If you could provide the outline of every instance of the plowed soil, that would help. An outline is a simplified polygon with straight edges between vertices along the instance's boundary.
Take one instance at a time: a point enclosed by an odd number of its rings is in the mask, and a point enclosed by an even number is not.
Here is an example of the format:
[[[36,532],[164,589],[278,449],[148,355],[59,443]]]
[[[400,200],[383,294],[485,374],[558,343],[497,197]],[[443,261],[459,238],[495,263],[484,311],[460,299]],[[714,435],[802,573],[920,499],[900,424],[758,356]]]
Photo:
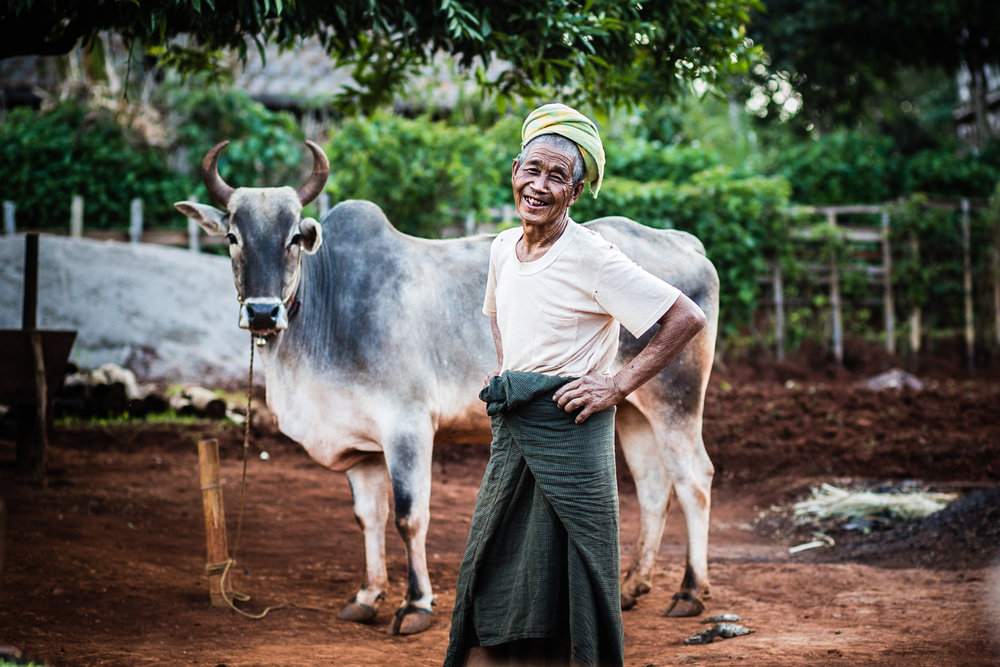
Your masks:
[[[733,612],[753,634],[704,645],[685,645],[682,640],[705,627],[699,620],[661,616],[683,573],[683,526],[676,508],[668,518],[654,590],[624,615],[627,665],[1000,665],[1000,582],[992,566],[1000,553],[997,486],[1000,482],[1000,381],[980,375],[930,377],[924,390],[869,391],[855,386],[860,377],[842,371],[818,373],[771,366],[751,372],[717,369],[710,387],[705,424],[707,446],[717,469],[713,498],[710,553],[712,593],[705,616]],[[241,606],[252,612],[285,602],[294,603],[255,621],[209,603],[203,518],[196,449],[199,438],[219,438],[230,547],[235,541],[242,463],[242,430],[238,425],[201,422],[190,424],[61,425],[52,430],[47,486],[18,481],[11,470],[14,442],[0,439],[0,493],[7,512],[0,586],[0,641],[47,665],[439,665],[444,656],[457,573],[488,446],[443,446],[435,455],[428,562],[438,598],[435,624],[423,635],[390,636],[391,614],[406,589],[405,553],[390,521],[387,548],[391,587],[374,624],[359,625],[337,620],[336,612],[360,584],[364,557],[345,476],[321,469],[296,445],[267,427],[254,428],[243,526],[233,586],[252,598]],[[917,524],[884,526],[867,535],[823,525],[835,544],[790,555],[788,547],[811,540],[815,526],[799,526],[789,519],[788,506],[822,482],[848,487],[894,486],[956,492],[961,501]],[[623,543],[628,551],[638,521],[634,489],[620,461]]]

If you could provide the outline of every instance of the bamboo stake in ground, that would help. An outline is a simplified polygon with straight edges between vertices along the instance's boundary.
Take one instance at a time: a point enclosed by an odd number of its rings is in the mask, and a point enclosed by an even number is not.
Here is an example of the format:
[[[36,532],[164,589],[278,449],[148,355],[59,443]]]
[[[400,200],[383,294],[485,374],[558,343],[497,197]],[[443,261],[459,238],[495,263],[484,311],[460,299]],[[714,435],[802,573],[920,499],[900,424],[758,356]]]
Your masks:
[[[218,439],[199,440],[198,445],[199,466],[206,532],[207,558],[206,569],[208,576],[211,605],[215,607],[224,607],[229,606],[224,597],[221,586],[225,566],[229,558],[222,489],[220,483]]]

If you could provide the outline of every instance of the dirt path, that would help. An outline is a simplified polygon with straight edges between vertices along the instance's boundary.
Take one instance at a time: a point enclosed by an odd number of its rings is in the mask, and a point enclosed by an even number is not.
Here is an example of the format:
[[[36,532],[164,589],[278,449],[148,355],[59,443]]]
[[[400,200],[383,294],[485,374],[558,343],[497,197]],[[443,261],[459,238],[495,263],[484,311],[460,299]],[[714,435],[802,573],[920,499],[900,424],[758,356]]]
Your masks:
[[[990,586],[989,553],[1000,553],[995,526],[981,525],[960,540],[917,535],[912,548],[863,562],[837,556],[837,548],[789,556],[787,547],[803,539],[768,510],[803,496],[814,483],[918,479],[965,493],[999,483],[1000,470],[1000,387],[988,380],[939,381],[922,393],[875,393],[854,389],[845,378],[791,382],[714,377],[706,420],[707,441],[718,469],[713,500],[710,559],[713,592],[707,613],[736,612],[754,634],[703,646],[685,646],[682,639],[705,627],[696,619],[668,619],[660,616],[683,573],[683,530],[677,510],[671,514],[660,555],[656,589],[624,616],[627,665],[996,665],[1000,660],[1000,618],[986,603]],[[53,434],[50,486],[46,489],[17,483],[6,467],[0,471],[0,494],[7,508],[5,555],[0,583],[0,640],[52,665],[438,665],[444,656],[455,581],[487,448],[479,446],[450,447],[436,452],[428,553],[432,579],[438,593],[437,622],[427,633],[412,637],[389,636],[390,615],[405,590],[405,559],[400,539],[389,531],[390,591],[375,624],[361,626],[338,621],[334,613],[287,607],[255,621],[209,606],[204,575],[204,539],[195,442],[202,437],[219,437],[231,541],[235,530],[241,452],[239,428],[205,423],[179,426],[62,427]],[[321,470],[296,445],[273,433],[256,434],[236,588],[252,594],[251,610],[286,601],[336,611],[358,585],[363,564],[359,531],[354,523],[346,477]],[[925,537],[948,562],[941,542],[956,544],[952,567],[915,567],[914,554]],[[634,535],[638,514],[629,478],[621,481],[624,543]],[[12,458],[12,442],[0,439],[0,462]]]

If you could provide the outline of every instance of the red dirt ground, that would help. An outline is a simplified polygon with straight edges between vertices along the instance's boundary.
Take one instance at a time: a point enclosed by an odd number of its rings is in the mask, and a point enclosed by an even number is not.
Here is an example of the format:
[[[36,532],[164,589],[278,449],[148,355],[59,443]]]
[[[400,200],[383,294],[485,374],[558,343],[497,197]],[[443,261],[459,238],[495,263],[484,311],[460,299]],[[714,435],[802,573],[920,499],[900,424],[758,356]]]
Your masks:
[[[754,634],[700,646],[684,646],[683,639],[706,627],[696,619],[672,619],[661,616],[683,573],[683,527],[676,508],[668,520],[654,590],[624,615],[627,665],[996,665],[1000,660],[1000,610],[986,603],[1000,588],[991,566],[1000,551],[1000,517],[996,492],[1000,477],[1000,382],[984,376],[932,379],[925,390],[874,392],[853,387],[858,377],[842,371],[821,373],[771,366],[751,372],[717,369],[710,386],[705,429],[709,451],[716,465],[709,564],[713,588],[706,615],[737,613]],[[284,607],[257,621],[208,605],[204,534],[195,442],[204,437],[219,438],[231,545],[235,534],[242,455],[240,427],[205,422],[192,425],[63,426],[51,433],[49,485],[45,488],[16,481],[8,466],[0,468],[0,494],[6,506],[6,544],[0,579],[0,640],[49,665],[437,665],[444,657],[457,572],[488,447],[471,445],[440,448],[435,456],[428,562],[438,597],[436,624],[421,636],[389,636],[390,615],[405,590],[406,570],[401,540],[389,530],[390,591],[374,624],[358,625],[336,620],[335,612],[361,582],[361,535],[354,521],[346,477],[323,470],[286,438],[262,428],[254,434],[247,501],[235,588],[254,596],[246,606],[251,612],[286,601],[323,610]],[[896,483],[916,479],[926,488],[966,494],[961,511],[866,537],[834,531],[835,547],[790,555],[787,547],[810,539],[809,530],[791,525],[786,507],[821,482],[849,485]],[[638,521],[631,480],[621,471],[623,541],[629,545]],[[13,442],[0,440],[0,461],[13,458]]]

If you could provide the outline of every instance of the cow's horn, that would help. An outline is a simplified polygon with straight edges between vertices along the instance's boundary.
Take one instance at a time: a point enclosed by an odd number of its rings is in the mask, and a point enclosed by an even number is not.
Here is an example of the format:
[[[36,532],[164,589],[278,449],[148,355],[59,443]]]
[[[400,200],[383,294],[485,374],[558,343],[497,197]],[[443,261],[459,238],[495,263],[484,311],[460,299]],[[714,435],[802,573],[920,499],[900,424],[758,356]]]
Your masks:
[[[312,153],[314,161],[312,173],[308,181],[296,191],[299,199],[303,206],[307,205],[315,199],[323,190],[327,181],[330,169],[329,161],[321,147],[308,139],[305,143]]]
[[[220,152],[229,144],[228,140],[217,144],[205,155],[201,165],[201,176],[211,197],[224,206],[226,206],[234,191],[221,177],[218,172],[217,163]]]

